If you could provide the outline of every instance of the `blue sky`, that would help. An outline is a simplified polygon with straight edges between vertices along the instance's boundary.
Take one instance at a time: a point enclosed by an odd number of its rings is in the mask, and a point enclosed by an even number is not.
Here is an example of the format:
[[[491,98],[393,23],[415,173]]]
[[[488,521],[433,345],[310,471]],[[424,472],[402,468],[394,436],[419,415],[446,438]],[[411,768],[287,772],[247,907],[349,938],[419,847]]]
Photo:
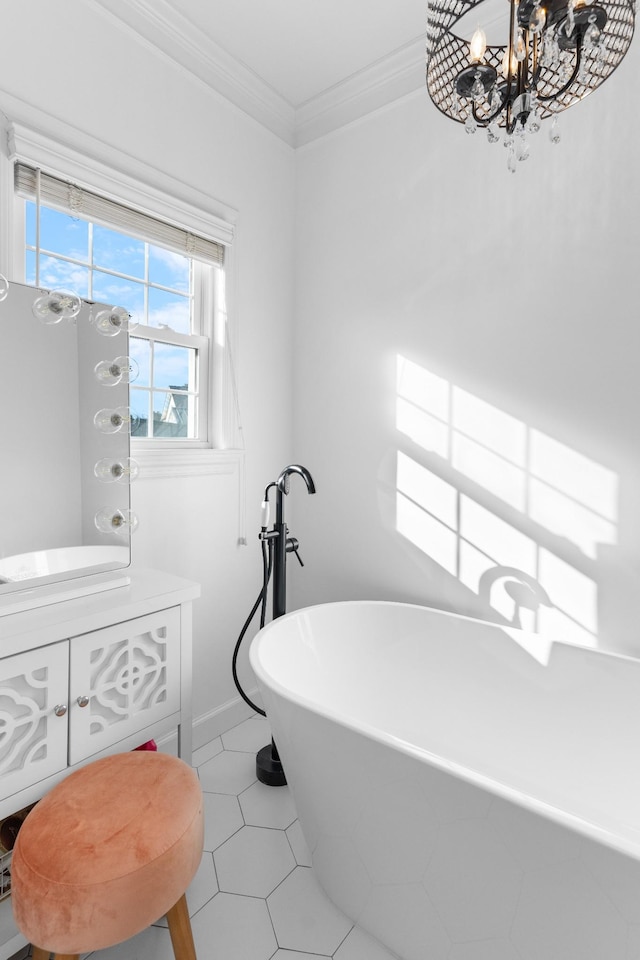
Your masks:
[[[40,246],[41,252],[39,284],[42,288],[73,291],[83,298],[126,308],[135,322],[158,328],[166,326],[179,333],[191,333],[190,260],[178,253],[152,245],[97,224],[93,224],[41,205],[40,212]],[[190,349],[136,338],[135,333],[130,342],[130,353],[138,363],[140,371],[131,394],[131,405],[138,416],[151,419],[151,412],[163,409],[166,397],[161,389],[189,383]],[[29,201],[26,205],[26,247],[36,247],[36,205]],[[35,250],[26,249],[26,282],[35,283]],[[152,350],[153,354],[153,385],[150,380]],[[147,311],[145,315],[145,286],[147,291]]]
[[[40,249],[69,258],[64,260],[42,254],[40,264],[40,285],[50,289],[60,288],[72,290],[82,297],[89,298],[89,267],[93,265],[93,287],[90,298],[103,302],[125,307],[138,322],[154,326],[168,325],[177,332],[190,333],[190,311],[189,290],[190,268],[189,260],[178,253],[148,244],[148,317],[144,315],[145,243],[100,225],[94,225],[91,250],[91,231],[87,222],[46,207],[41,207]],[[27,247],[36,245],[36,215],[35,204],[27,202],[26,235]],[[29,283],[35,283],[35,251],[26,250],[26,278]],[[111,271],[125,276],[115,276],[105,271]]]

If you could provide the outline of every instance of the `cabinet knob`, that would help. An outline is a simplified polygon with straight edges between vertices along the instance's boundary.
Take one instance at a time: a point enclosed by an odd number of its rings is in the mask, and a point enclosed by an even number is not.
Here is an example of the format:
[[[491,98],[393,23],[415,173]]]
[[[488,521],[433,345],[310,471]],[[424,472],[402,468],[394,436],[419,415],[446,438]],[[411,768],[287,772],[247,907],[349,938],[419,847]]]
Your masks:
[[[67,704],[59,704],[54,707],[54,714],[58,717],[62,717],[66,714],[67,710]]]
[[[89,697],[85,696],[86,695],[82,695],[77,698],[77,702],[78,706],[82,708],[86,707],[89,703]]]

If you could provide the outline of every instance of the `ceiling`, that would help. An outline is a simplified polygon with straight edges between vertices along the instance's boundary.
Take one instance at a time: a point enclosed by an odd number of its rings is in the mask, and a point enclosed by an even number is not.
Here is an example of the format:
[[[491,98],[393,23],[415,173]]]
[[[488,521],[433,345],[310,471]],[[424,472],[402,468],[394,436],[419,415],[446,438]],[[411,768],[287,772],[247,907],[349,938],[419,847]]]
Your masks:
[[[367,0],[174,0],[92,0],[102,10],[142,36],[295,147],[424,84],[426,0],[385,1],[374,4]]]
[[[423,39],[426,25],[426,0],[407,0],[372,3],[366,0],[234,0],[167,0],[167,4],[197,27],[210,42],[219,46],[254,72],[295,108],[417,39]]]

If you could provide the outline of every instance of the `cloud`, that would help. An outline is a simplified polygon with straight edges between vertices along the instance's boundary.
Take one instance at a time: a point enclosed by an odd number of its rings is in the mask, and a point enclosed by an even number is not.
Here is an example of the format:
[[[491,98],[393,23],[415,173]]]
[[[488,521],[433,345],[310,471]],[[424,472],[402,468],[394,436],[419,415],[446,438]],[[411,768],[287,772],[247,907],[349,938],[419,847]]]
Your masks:
[[[186,297],[183,301],[173,301],[149,310],[149,324],[154,327],[169,326],[173,331],[187,334],[191,332],[190,323],[190,302]]]

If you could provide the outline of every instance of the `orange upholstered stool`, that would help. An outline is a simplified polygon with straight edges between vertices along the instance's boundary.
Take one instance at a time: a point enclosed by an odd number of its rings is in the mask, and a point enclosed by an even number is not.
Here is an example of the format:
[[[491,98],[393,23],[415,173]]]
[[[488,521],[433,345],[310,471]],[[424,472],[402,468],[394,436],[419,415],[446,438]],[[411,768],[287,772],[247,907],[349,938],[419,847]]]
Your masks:
[[[66,777],[30,812],[18,835],[12,858],[12,902],[16,924],[34,946],[33,960],[49,960],[50,952],[65,960],[127,940],[166,914],[176,960],[195,960],[195,952],[184,894],[200,863],[203,845],[202,794],[196,773],[180,759],[158,753],[132,752],[111,756],[94,762]]]

